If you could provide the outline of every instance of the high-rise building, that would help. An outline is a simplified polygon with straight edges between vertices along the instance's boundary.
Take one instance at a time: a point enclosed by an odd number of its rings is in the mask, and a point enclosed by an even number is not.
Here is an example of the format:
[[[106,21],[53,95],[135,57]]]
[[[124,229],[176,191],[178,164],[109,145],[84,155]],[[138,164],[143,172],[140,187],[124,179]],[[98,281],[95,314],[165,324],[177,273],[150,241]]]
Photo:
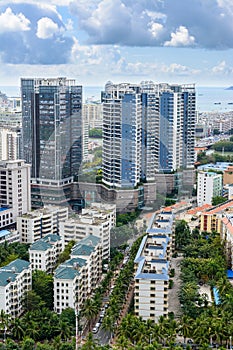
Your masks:
[[[5,128],[1,128],[0,126],[0,160],[12,160],[19,159],[20,157],[20,143],[19,132],[16,130]]]
[[[11,225],[16,222],[17,217],[31,210],[31,202],[30,179],[30,165],[25,163],[23,160],[12,160],[10,161],[0,161],[0,228],[5,228]]]
[[[137,85],[123,84],[115,85],[110,83],[106,84],[105,92],[102,93],[103,109],[103,159],[102,163],[103,169],[103,182],[108,185],[119,188],[124,187],[134,187],[140,182],[141,174],[141,139],[142,117],[142,109],[141,94]]]
[[[151,81],[136,85],[127,83],[117,84],[113,84],[109,82],[105,85],[105,90],[102,94],[103,110],[103,182],[109,186],[119,188],[135,187],[142,181],[155,181],[155,172],[171,172],[180,169],[192,168],[195,160],[194,146],[195,128],[195,85],[179,85],[155,84]]]
[[[32,164],[32,203],[34,207],[43,206],[43,204],[66,204],[70,197],[70,193],[69,186],[78,175],[79,169],[82,159],[82,87],[75,84],[75,80],[63,78],[49,78],[21,79],[22,109],[22,126],[23,152],[26,162]]]
[[[195,84],[185,85],[176,85],[160,84],[159,88],[160,92],[160,104],[159,143],[159,171],[170,172],[182,168],[192,168],[195,160],[195,153],[194,149],[195,137],[195,122],[196,118],[195,107]]]

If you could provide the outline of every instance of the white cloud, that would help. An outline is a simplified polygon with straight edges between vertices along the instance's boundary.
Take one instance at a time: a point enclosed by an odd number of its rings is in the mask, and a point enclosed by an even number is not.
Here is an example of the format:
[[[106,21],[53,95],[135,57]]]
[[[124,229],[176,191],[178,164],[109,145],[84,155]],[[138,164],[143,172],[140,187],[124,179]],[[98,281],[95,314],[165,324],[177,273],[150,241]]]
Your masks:
[[[44,17],[37,21],[37,34],[36,32],[37,37],[41,39],[45,39],[52,38],[54,35],[55,34],[60,32],[60,30],[57,23],[55,23],[52,19],[47,17]]]
[[[187,28],[183,26],[180,26],[176,31],[175,33],[171,33],[171,40],[164,43],[164,46],[176,46],[174,47],[183,46],[189,46],[194,45],[195,41],[195,40],[194,36],[190,36]]]
[[[30,30],[30,21],[21,13],[15,14],[13,13],[11,8],[9,6],[5,11],[5,12],[0,14],[0,33],[9,32],[13,32],[26,31]]]
[[[154,38],[157,38],[162,31],[163,29],[163,25],[159,23],[156,22],[152,22],[149,24],[150,28],[149,30]]]
[[[229,75],[233,73],[233,68],[227,65],[226,61],[224,60],[221,61],[221,62],[212,68],[212,73],[216,74],[225,75]]]

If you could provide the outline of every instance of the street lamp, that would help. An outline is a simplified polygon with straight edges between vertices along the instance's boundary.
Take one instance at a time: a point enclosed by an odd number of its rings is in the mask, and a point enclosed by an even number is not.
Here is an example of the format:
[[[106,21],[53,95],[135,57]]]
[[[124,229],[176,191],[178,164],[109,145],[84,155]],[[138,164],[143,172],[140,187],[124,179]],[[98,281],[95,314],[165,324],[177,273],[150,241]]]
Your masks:
[[[78,308],[76,308],[75,311],[75,321],[76,319],[75,326],[76,342],[76,348],[74,349],[78,350],[79,334],[79,315]]]
[[[4,343],[6,340],[6,336],[7,326],[5,324],[4,331]]]
[[[152,333],[150,333],[149,342],[150,346],[151,345],[152,339]]]

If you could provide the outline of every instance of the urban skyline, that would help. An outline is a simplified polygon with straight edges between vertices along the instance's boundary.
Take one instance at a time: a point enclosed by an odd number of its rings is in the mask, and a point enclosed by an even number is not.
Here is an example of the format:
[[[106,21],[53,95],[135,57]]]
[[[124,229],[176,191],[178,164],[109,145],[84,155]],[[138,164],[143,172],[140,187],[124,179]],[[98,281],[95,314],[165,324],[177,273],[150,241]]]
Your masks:
[[[233,77],[232,30],[233,5],[229,0],[199,1],[186,1],[178,0],[171,2],[167,0],[146,1],[116,0],[94,0],[83,1],[53,0],[48,4],[45,0],[39,2],[32,0],[2,0],[0,7],[0,46],[1,68],[0,77],[1,85],[19,86],[20,77],[25,76],[25,71],[29,77],[48,76],[66,76],[75,78],[79,84],[92,86],[103,85],[110,79],[117,83],[123,81],[137,82],[141,80],[151,79],[157,82],[179,83],[180,84],[193,82],[201,86],[225,86],[232,85]]]

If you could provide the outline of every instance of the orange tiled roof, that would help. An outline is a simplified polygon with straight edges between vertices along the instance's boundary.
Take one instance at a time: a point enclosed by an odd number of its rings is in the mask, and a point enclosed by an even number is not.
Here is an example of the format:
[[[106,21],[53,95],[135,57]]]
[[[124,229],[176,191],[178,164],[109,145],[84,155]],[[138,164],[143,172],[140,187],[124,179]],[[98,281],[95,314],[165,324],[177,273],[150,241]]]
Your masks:
[[[209,214],[214,214],[222,211],[228,208],[233,207],[233,200],[229,200],[231,201],[228,201],[222,204],[217,206],[212,209],[211,209],[206,213]]]
[[[194,208],[187,211],[187,214],[193,215],[199,213],[197,212],[202,212],[212,208],[213,206],[209,204],[205,204],[199,207]]]
[[[227,228],[230,233],[233,234],[233,227],[231,223],[227,217],[222,218],[221,220],[223,223]]]
[[[207,147],[194,147],[194,150],[197,151],[203,151],[207,150]]]
[[[183,206],[189,204],[185,201],[181,201],[181,202],[176,203],[170,206],[166,207],[161,210],[165,211],[171,211],[173,209],[177,209]]]

